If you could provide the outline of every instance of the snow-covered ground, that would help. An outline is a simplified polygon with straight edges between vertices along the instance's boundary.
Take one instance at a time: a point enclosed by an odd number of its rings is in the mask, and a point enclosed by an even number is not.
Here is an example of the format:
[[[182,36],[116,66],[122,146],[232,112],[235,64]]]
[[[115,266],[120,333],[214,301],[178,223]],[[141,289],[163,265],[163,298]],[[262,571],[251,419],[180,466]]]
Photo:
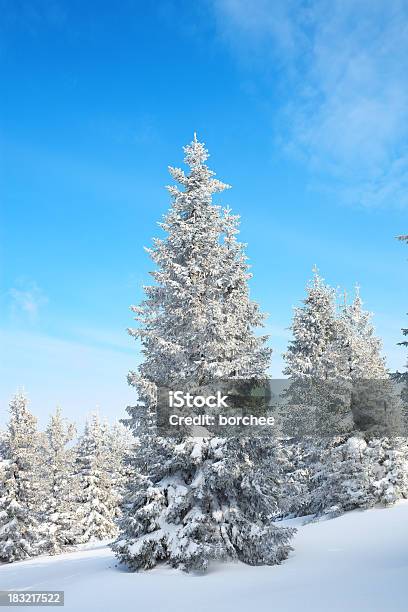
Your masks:
[[[391,508],[352,512],[332,520],[300,526],[294,542],[295,550],[283,565],[271,567],[251,567],[239,564],[218,565],[204,576],[188,575],[165,567],[137,574],[129,573],[117,567],[115,559],[107,546],[98,546],[55,557],[42,557],[27,561],[0,566],[0,589],[65,590],[65,609],[77,612],[88,611],[121,611],[183,612],[276,611],[351,612],[358,611],[383,612],[406,611],[408,607],[408,501]]]

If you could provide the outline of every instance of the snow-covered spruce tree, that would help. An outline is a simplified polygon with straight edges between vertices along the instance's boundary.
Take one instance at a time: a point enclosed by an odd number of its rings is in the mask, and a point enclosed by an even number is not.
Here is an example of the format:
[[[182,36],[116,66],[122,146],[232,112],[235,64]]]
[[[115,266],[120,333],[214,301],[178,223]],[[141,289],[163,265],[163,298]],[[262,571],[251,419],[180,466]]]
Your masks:
[[[319,511],[335,513],[359,507],[366,507],[378,502],[388,504],[402,496],[405,485],[402,476],[404,469],[399,435],[401,422],[401,404],[395,388],[389,377],[384,359],[381,355],[381,341],[376,337],[371,320],[372,315],[365,311],[357,287],[355,298],[350,305],[344,304],[338,318],[337,335],[328,348],[328,361],[335,364],[336,382],[349,384],[350,392],[349,412],[352,425],[350,431],[341,436],[335,436],[322,454],[321,471],[316,479],[314,497]]]
[[[133,473],[130,458],[135,445],[136,441],[130,429],[121,422],[116,422],[113,426],[108,429],[107,440],[109,456],[109,462],[107,467],[113,486],[118,497],[119,502],[116,509],[116,516],[120,516],[120,509],[121,501],[126,491],[128,481]]]
[[[297,485],[294,488],[295,494],[289,502],[290,513],[305,514],[315,511],[314,491],[321,468],[321,455],[327,443],[326,435],[333,433],[334,425],[329,417],[330,383],[333,367],[328,358],[328,351],[338,333],[335,290],[326,284],[315,266],[313,270],[313,278],[306,286],[306,296],[301,306],[295,308],[291,329],[293,337],[283,358],[287,363],[283,373],[289,377],[290,383],[285,395],[282,418],[282,429],[289,437],[285,444],[290,466],[287,478]]]
[[[339,318],[340,326],[340,334],[335,343],[339,361],[344,369],[343,376],[350,379],[354,383],[351,401],[351,407],[355,424],[366,433],[374,433],[379,435],[382,431],[397,435],[401,432],[402,407],[398,397],[396,389],[390,378],[385,359],[381,354],[382,348],[381,340],[377,337],[371,320],[372,314],[364,310],[358,286],[352,303],[343,307]]]
[[[315,266],[313,281],[307,285],[307,295],[301,307],[295,309],[292,327],[293,339],[289,344],[288,350],[283,356],[287,364],[284,373],[290,377],[291,383],[286,393],[287,398],[291,404],[291,412],[288,416],[293,420],[292,411],[296,411],[296,426],[291,423],[294,430],[312,432],[316,435],[330,435],[346,426],[349,410],[347,389],[343,384],[342,355],[336,354],[337,348],[336,341],[340,335],[340,326],[337,314],[335,290],[328,286],[321,277]]]
[[[47,553],[58,554],[65,547],[75,543],[75,531],[76,511],[75,488],[73,484],[74,476],[74,463],[75,457],[74,448],[68,446],[72,441],[76,433],[74,425],[66,421],[63,417],[59,407],[56,412],[52,415],[46,431],[45,458],[44,465],[46,469],[45,476],[45,481],[47,485],[47,494],[45,502],[45,510],[44,514],[47,525]]]
[[[331,350],[337,351],[339,366],[343,375],[354,380],[362,380],[369,375],[372,380],[387,378],[387,370],[385,360],[381,355],[382,344],[380,339],[376,336],[372,321],[372,313],[364,310],[359,288],[356,284],[354,298],[351,304],[344,303],[341,307],[338,317],[338,332]]]
[[[36,508],[39,498],[40,483],[38,479],[38,466],[36,460],[36,445],[38,440],[35,417],[28,411],[28,402],[26,396],[19,392],[12,399],[10,403],[10,417],[5,445],[6,458],[2,464],[2,476],[0,490],[0,560],[11,562],[27,558],[40,553],[44,544],[41,538]]]
[[[328,347],[337,336],[336,294],[334,289],[327,285],[319,274],[318,269],[313,267],[313,280],[306,286],[306,296],[301,307],[295,307],[291,330],[294,338],[289,343],[288,349],[283,356],[287,364],[283,373],[289,377],[301,379],[311,377],[318,379],[327,379],[327,362],[325,358]]]
[[[408,494],[408,467],[406,453],[406,438],[384,437],[373,437],[368,442],[366,452],[366,460],[369,466],[369,473],[370,477],[369,481],[370,505],[377,503],[387,506],[395,503],[402,498],[407,498]]]
[[[37,555],[42,549],[42,543],[39,539],[39,526],[36,519],[25,503],[21,501],[20,478],[19,464],[8,460],[4,460],[1,469],[0,496],[0,561],[11,562],[25,559]]]
[[[10,417],[6,442],[6,457],[17,463],[20,469],[20,480],[21,484],[20,489],[21,500],[24,501],[33,512],[38,512],[44,496],[42,491],[41,472],[42,468],[40,458],[41,436],[37,428],[37,418],[28,410],[28,397],[22,392],[17,392],[11,400],[9,405]]]
[[[7,432],[4,430],[0,429],[0,460],[1,460],[6,458],[7,440]]]
[[[76,541],[84,543],[94,540],[100,540],[114,537],[117,533],[117,527],[114,520],[117,512],[118,496],[109,469],[110,458],[108,434],[109,429],[106,423],[101,423],[97,414],[93,414],[86,423],[84,433],[78,442],[76,461],[76,472],[79,479],[78,484],[78,490],[76,518]]]
[[[276,526],[269,520],[276,507],[277,491],[276,439],[264,435],[260,438],[216,437],[196,438],[181,435],[178,439],[160,437],[155,429],[156,392],[158,387],[185,388],[194,393],[214,381],[234,378],[265,379],[271,351],[265,346],[265,336],[255,336],[254,328],[261,326],[264,318],[256,304],[249,299],[248,282],[250,276],[242,244],[237,243],[238,217],[212,204],[212,195],[228,187],[216,179],[205,163],[208,156],[206,149],[196,138],[185,149],[185,161],[189,168],[187,176],[181,169],[170,168],[171,175],[183,188],[169,187],[173,205],[160,225],[167,234],[165,238],[156,240],[149,252],[158,269],[153,274],[156,284],[145,288],[146,298],[140,307],[132,307],[141,326],[129,332],[141,340],[144,359],[138,371],[129,373],[129,382],[136,387],[141,403],[129,411],[140,444],[134,457],[137,474],[130,484],[123,508],[120,537],[113,546],[118,558],[133,570],[151,568],[162,560],[185,570],[205,570],[212,559],[239,559],[250,564],[274,564],[286,559],[293,530]]]

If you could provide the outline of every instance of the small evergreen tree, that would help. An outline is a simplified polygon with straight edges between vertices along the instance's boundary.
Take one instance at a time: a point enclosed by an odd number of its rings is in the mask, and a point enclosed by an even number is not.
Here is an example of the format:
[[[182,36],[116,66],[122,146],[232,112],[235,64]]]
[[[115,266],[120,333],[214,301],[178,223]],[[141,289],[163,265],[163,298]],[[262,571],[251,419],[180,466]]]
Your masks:
[[[0,494],[0,561],[11,562],[25,559],[37,555],[41,549],[38,535],[39,529],[38,523],[26,504],[21,501],[21,471],[19,465],[9,460],[4,460],[1,471]]]
[[[19,465],[19,477],[20,481],[19,492],[22,501],[34,512],[38,511],[42,498],[40,474],[40,464],[38,454],[40,443],[40,437],[37,427],[37,420],[28,409],[28,400],[26,396],[23,392],[19,392],[14,395],[9,405],[10,415],[8,430],[6,452],[6,456]]]
[[[388,375],[385,360],[381,355],[381,341],[376,337],[371,320],[372,315],[365,311],[357,287],[355,298],[350,305],[344,304],[338,318],[337,335],[328,349],[328,359],[335,363],[336,383],[341,384],[350,392],[349,399],[345,404],[350,416],[350,431],[331,439],[321,455],[321,460],[316,470],[314,497],[317,511],[334,514],[358,507],[367,507],[379,501],[390,503],[392,487],[396,497],[398,493],[393,484],[396,473],[402,473],[402,456],[400,450],[401,405],[394,386]],[[381,472],[381,488],[373,484],[379,480],[378,472]],[[374,449],[379,449],[379,455],[375,457]],[[373,443],[373,439],[379,439],[380,443]],[[384,485],[388,477],[390,485]],[[387,490],[387,494],[380,492]]]
[[[337,320],[335,294],[335,290],[326,284],[319,274],[318,269],[313,267],[313,279],[307,286],[306,290],[307,294],[302,306],[295,308],[291,330],[294,338],[289,343],[288,350],[283,356],[287,364],[283,373],[291,378],[300,380],[309,378],[322,379],[328,378],[326,353],[328,348],[337,336]]]
[[[116,515],[120,517],[120,509],[121,501],[126,491],[128,480],[132,477],[133,473],[131,465],[131,455],[136,441],[132,434],[131,429],[120,422],[116,422],[113,426],[109,428],[107,438],[109,461],[107,467],[113,486],[119,501],[116,510]]]
[[[61,552],[63,548],[75,543],[75,516],[76,510],[74,476],[74,462],[75,458],[74,449],[68,446],[75,436],[75,426],[65,420],[62,416],[61,410],[57,408],[55,414],[51,416],[46,432],[45,462],[47,479],[47,496],[45,506],[45,515],[48,531],[47,551],[53,554]]]
[[[408,493],[408,469],[406,453],[406,438],[374,437],[368,441],[366,454],[370,472],[370,494],[371,506],[375,503],[380,503],[386,506],[391,505],[402,498],[406,498]]]
[[[298,468],[291,473],[300,478],[300,485],[308,479],[309,501],[308,512],[334,514],[356,507],[366,506],[398,496],[404,485],[400,482],[399,488],[394,486],[395,474],[403,471],[403,461],[398,434],[401,430],[401,405],[387,371],[385,361],[381,354],[381,341],[376,337],[371,321],[371,314],[364,311],[358,288],[353,303],[343,305],[338,314],[334,291],[325,285],[315,271],[314,281],[308,288],[307,297],[302,308],[296,309],[292,328],[294,337],[285,356],[288,365],[285,372],[291,381],[287,394],[286,419],[294,431],[293,419],[297,422],[301,439],[293,441],[292,454],[296,459]],[[309,431],[315,427],[316,436],[302,436],[302,432]],[[382,436],[381,444],[373,443],[372,436]],[[299,509],[299,496],[295,496],[294,510]],[[301,509],[305,511],[307,499],[302,497]],[[373,484],[381,481],[381,487]]]
[[[0,460],[1,460],[6,458],[7,440],[7,432],[4,430],[0,430]]]
[[[38,466],[36,460],[36,447],[38,440],[35,417],[28,411],[28,402],[26,396],[19,392],[12,399],[10,403],[10,417],[5,445],[5,452],[6,458],[3,462],[2,479],[0,490],[0,559],[10,562],[27,558],[40,553],[44,544],[40,536],[40,531],[37,519],[37,506],[39,498]]]
[[[326,435],[332,435],[335,426],[331,418],[330,405],[332,389],[330,382],[336,372],[331,354],[331,348],[338,333],[335,290],[325,283],[315,266],[313,270],[313,278],[306,288],[306,297],[300,307],[295,308],[291,330],[294,338],[289,342],[288,350],[283,356],[286,362],[284,374],[288,376],[290,383],[284,395],[285,402],[283,406],[282,423],[283,431],[290,437],[284,444],[292,461],[287,477],[297,483],[289,502],[290,513],[299,514],[307,514],[315,511],[317,501],[315,493],[316,483],[322,471],[321,458],[327,443]]]
[[[79,441],[76,460],[79,480],[78,505],[76,518],[77,524],[77,540],[83,543],[94,540],[100,540],[114,537],[118,533],[114,518],[117,511],[118,497],[108,468],[110,460],[108,436],[108,428],[105,422],[101,424],[97,414],[93,414],[86,423],[84,433]]]

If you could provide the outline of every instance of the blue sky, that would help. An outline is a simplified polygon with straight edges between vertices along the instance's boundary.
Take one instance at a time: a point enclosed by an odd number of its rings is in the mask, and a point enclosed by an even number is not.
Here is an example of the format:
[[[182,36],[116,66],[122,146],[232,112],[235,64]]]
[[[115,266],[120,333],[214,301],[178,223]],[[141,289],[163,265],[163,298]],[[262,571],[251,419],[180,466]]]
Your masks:
[[[138,364],[138,347],[124,330],[133,323],[128,305],[139,302],[152,265],[143,249],[157,232],[156,223],[170,204],[164,186],[170,182],[166,166],[182,164],[182,149],[196,130],[211,152],[210,164],[220,178],[234,187],[218,200],[242,215],[242,234],[253,268],[252,295],[270,315],[268,326],[274,353],[272,373],[279,376],[293,306],[301,300],[314,263],[329,283],[351,290],[358,281],[366,307],[375,313],[374,320],[391,368],[402,369],[407,355],[397,344],[407,308],[407,250],[393,238],[408,231],[408,8],[406,2],[255,0],[240,0],[83,2],[50,0],[1,0],[0,65],[3,87],[0,116],[0,423],[5,421],[9,396],[21,385],[29,394],[33,411],[44,421],[58,403],[70,417],[80,420],[96,406],[111,419],[123,417],[125,405],[136,398],[126,383],[126,372]]]

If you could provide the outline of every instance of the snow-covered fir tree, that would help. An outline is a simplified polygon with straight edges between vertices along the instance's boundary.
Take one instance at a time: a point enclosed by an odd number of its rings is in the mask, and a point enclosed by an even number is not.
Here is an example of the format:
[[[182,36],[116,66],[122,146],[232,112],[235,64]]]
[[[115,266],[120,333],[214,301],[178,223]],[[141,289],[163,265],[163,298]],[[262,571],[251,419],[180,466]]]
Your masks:
[[[127,483],[133,472],[131,462],[131,457],[134,447],[137,443],[130,429],[121,422],[116,422],[113,426],[108,429],[107,438],[109,457],[109,462],[107,468],[114,488],[119,500],[116,511],[118,517],[120,513],[120,503],[126,491]]]
[[[39,525],[33,513],[21,499],[22,495],[19,463],[4,459],[0,468],[0,551],[0,561],[11,562],[25,559],[37,555],[42,549],[42,542],[39,538]]]
[[[286,393],[287,398],[291,405],[291,410],[288,415],[290,426],[296,434],[296,429],[302,432],[321,436],[330,435],[347,427],[347,421],[349,417],[349,390],[344,383],[343,358],[336,343],[340,336],[340,326],[336,306],[336,291],[326,284],[315,266],[313,280],[308,284],[306,297],[301,307],[295,308],[291,329],[294,339],[290,341],[287,352],[283,356],[287,364],[284,373],[289,376],[291,383]],[[293,422],[293,417],[296,412],[296,426]]]
[[[304,326],[295,327],[295,340],[292,346],[296,346],[299,353],[310,354],[310,346],[324,345],[324,350],[314,354],[315,369],[305,360],[306,367],[292,368],[293,358],[285,372],[293,376],[295,389],[312,388],[315,402],[324,405],[323,417],[333,429],[327,431],[328,436],[301,442],[305,454],[309,455],[310,495],[310,511],[320,513],[324,512],[333,514],[357,507],[372,505],[378,501],[386,503],[401,496],[405,486],[403,480],[396,482],[396,474],[403,474],[403,458],[397,434],[400,430],[401,416],[401,406],[393,385],[389,378],[384,358],[381,355],[381,342],[375,335],[371,320],[371,314],[364,311],[358,290],[351,305],[344,304],[337,316],[332,297],[333,333],[326,343],[313,338],[314,333],[321,334],[319,326],[309,327],[309,334],[305,334]],[[317,393],[313,378],[314,370],[323,378],[324,394]],[[297,418],[296,403],[288,415]],[[341,419],[332,419],[330,413],[334,410]],[[326,403],[327,392],[336,400]],[[309,388],[304,380],[310,377],[311,382]],[[382,432],[383,446],[377,439]],[[318,424],[318,433],[325,433]],[[297,311],[298,321],[303,319]],[[307,339],[302,350],[302,340]],[[319,405],[316,411],[323,413]],[[311,312],[312,321],[317,319]],[[295,362],[302,364],[302,358]],[[386,434],[394,436],[390,440]]]
[[[6,457],[17,463],[20,469],[20,480],[21,482],[20,491],[21,498],[35,513],[41,504],[43,497],[41,478],[41,465],[39,457],[40,437],[37,427],[37,418],[28,410],[28,399],[24,392],[17,392],[10,401],[9,408],[10,416],[6,441]]]
[[[289,436],[285,444],[289,460],[287,478],[297,484],[298,489],[289,501],[290,512],[297,514],[313,513],[314,503],[313,494],[315,486],[314,479],[321,461],[322,450],[325,446],[327,433],[332,433],[333,424],[330,419],[329,404],[331,390],[330,381],[334,366],[328,356],[331,346],[338,334],[338,325],[336,307],[336,292],[322,279],[316,266],[313,269],[313,277],[306,287],[306,296],[301,306],[295,308],[291,329],[293,338],[283,356],[286,366],[283,373],[289,377],[290,383],[285,393],[282,417],[282,429]]]
[[[7,438],[7,432],[4,430],[0,429],[0,460],[6,458]]]
[[[385,358],[381,355],[382,347],[381,340],[375,335],[375,331],[371,321],[372,314],[364,310],[358,287],[353,301],[350,305],[344,304],[339,319],[339,334],[334,344],[338,353],[337,357],[343,369],[342,375],[353,383],[351,403],[351,407],[355,424],[365,432],[380,433],[381,428],[397,436],[401,430],[401,406],[396,389],[389,376]]]
[[[283,373],[289,377],[302,379],[310,377],[323,379],[327,378],[327,363],[325,357],[328,347],[336,337],[337,318],[336,309],[336,297],[335,290],[326,284],[315,266],[313,270],[313,279],[306,287],[306,296],[301,307],[295,308],[291,330],[294,338],[289,342],[288,350],[283,356],[287,364]]]
[[[83,543],[93,540],[100,540],[114,537],[117,533],[117,527],[115,523],[115,518],[119,497],[116,491],[109,467],[110,461],[110,450],[108,436],[109,428],[106,423],[101,423],[98,415],[94,413],[86,423],[84,433],[79,440],[76,459],[76,471],[78,478],[78,490],[76,520],[76,540]]]
[[[130,422],[140,443],[134,457],[137,474],[130,484],[123,508],[120,537],[113,547],[117,556],[132,569],[150,568],[160,561],[188,570],[204,570],[212,559],[238,559],[251,564],[274,564],[286,559],[293,530],[276,526],[270,521],[279,497],[277,471],[277,443],[273,436],[260,438],[216,437],[196,438],[182,435],[177,439],[160,437],[155,429],[156,392],[159,387],[188,389],[193,394],[215,381],[233,378],[265,379],[270,355],[265,336],[257,336],[253,330],[262,325],[264,318],[255,302],[250,300],[248,287],[249,271],[242,244],[237,241],[238,217],[212,203],[212,195],[228,187],[216,179],[205,163],[208,155],[204,145],[195,138],[185,149],[188,174],[177,168],[170,168],[171,175],[182,187],[169,187],[173,205],[160,225],[167,237],[155,241],[149,252],[158,269],[153,274],[156,283],[145,288],[146,298],[140,307],[132,307],[141,326],[129,332],[141,340],[144,359],[138,371],[129,373],[129,381],[138,391],[140,404],[130,411]]]
[[[75,496],[76,483],[74,476],[75,472],[74,467],[75,453],[71,443],[76,433],[74,425],[68,422],[62,415],[60,408],[57,408],[56,413],[52,415],[46,431],[45,458],[44,464],[46,469],[45,475],[46,479],[47,491],[44,516],[47,523],[47,552],[54,554],[61,552],[64,547],[74,544],[76,539],[75,534],[76,511],[77,507]]]
[[[360,294],[360,288],[356,284],[354,299],[349,305],[345,299],[339,310],[337,334],[333,344],[333,352],[337,350],[337,357],[342,375],[353,380],[361,380],[369,377],[373,380],[387,378],[387,371],[385,359],[381,354],[382,346],[381,340],[376,336],[372,321],[372,313],[365,311]]]
[[[402,440],[402,404],[396,387],[390,378],[385,359],[381,354],[382,348],[381,340],[377,337],[371,320],[372,314],[364,310],[358,287],[352,304],[343,306],[340,318],[342,332],[340,336],[342,347],[344,374],[352,383],[351,409],[353,414],[353,420],[365,442],[347,439],[347,449],[359,445],[360,449],[366,443],[365,453],[354,454],[356,463],[352,468],[356,476],[354,480],[346,475],[338,487],[339,504],[342,509],[350,509],[380,502],[386,504],[392,503],[404,495],[406,490],[405,463]],[[354,481],[354,489],[363,490],[366,486],[365,503],[356,503],[355,495],[350,495],[350,486]],[[338,464],[340,472],[345,470],[345,463]]]
[[[40,535],[39,524],[37,518],[37,509],[41,484],[38,480],[38,466],[36,456],[36,448],[38,440],[35,417],[28,411],[28,401],[24,393],[18,392],[12,399],[10,403],[10,417],[5,444],[5,459],[2,463],[2,473],[0,489],[0,559],[9,562],[23,559],[36,555],[42,551],[44,543]]]

